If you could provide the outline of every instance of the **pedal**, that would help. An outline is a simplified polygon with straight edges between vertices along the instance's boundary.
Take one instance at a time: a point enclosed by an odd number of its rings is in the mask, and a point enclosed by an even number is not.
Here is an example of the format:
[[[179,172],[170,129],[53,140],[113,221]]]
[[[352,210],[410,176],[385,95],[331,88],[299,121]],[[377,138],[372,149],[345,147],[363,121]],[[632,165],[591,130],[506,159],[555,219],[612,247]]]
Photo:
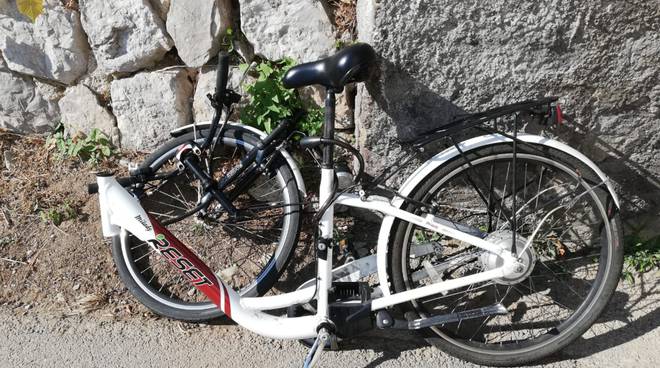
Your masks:
[[[424,318],[413,320],[408,322],[408,329],[414,330],[450,323],[456,322],[464,320],[477,318],[494,315],[504,315],[508,314],[508,310],[501,304],[499,303],[493,305],[475,309],[468,310],[460,312],[436,316],[428,318]]]
[[[386,310],[381,310],[376,313],[376,324],[379,329],[399,329],[404,330],[408,329],[408,322],[404,320],[394,319],[392,315]]]

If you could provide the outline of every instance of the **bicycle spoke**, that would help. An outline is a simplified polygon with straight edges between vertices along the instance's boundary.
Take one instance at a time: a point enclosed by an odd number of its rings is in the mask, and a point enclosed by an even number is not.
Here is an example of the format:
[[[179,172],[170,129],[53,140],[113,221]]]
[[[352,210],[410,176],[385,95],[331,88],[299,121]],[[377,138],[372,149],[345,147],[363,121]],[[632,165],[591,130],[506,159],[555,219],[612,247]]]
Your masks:
[[[204,191],[197,180],[186,173],[179,173],[176,162],[173,158],[168,161],[162,161],[158,169],[162,180],[146,183],[140,198],[146,211],[160,220],[163,225],[191,249],[194,253],[214,270],[224,270],[234,267],[235,271],[228,271],[235,276],[227,282],[237,290],[251,283],[267,264],[281,244],[280,238],[285,231],[297,231],[297,225],[291,229],[292,223],[283,220],[300,212],[297,196],[292,197],[286,193],[291,178],[286,179],[279,171],[272,175],[264,173],[256,175],[256,180],[246,183],[246,188],[240,188],[241,194],[232,200],[239,213],[238,220],[230,219],[223,208],[213,200],[205,207],[199,206]],[[143,251],[147,243],[137,242],[129,246],[138,274],[143,277],[142,283],[150,285],[155,293],[169,299],[185,303],[209,302],[203,295],[190,288],[189,282],[157,252],[152,255]],[[236,166],[245,151],[237,145],[228,149],[221,148],[222,153],[204,158],[203,167],[214,169],[213,180],[219,180]]]
[[[534,235],[532,252],[536,253],[536,263],[528,276],[508,285],[495,280],[479,284],[471,284],[462,289],[421,299],[415,304],[424,316],[448,314],[480,308],[488,305],[503,304],[510,313],[506,315],[492,315],[462,320],[439,328],[446,331],[454,338],[488,346],[511,346],[532,341],[556,328],[573,314],[587,297],[587,291],[593,288],[598,269],[599,247],[602,238],[599,232],[603,223],[595,216],[592,191],[603,183],[588,183],[582,178],[546,165],[518,157],[516,168],[521,177],[512,185],[512,164],[508,157],[478,165],[468,165],[454,177],[426,195],[422,201],[430,201],[438,213],[433,214],[448,221],[506,234],[512,230],[506,213],[511,212],[514,200],[520,205],[515,212],[519,222],[517,226],[522,243]],[[450,270],[442,266],[450,260],[453,252],[468,251],[472,246],[439,240],[431,251],[415,251],[416,257],[406,257],[408,277],[405,281],[407,288],[424,286],[434,282],[428,267],[429,263],[444,282],[487,270],[488,266],[479,255],[473,264],[462,264]],[[407,237],[427,247],[431,233],[411,225]],[[478,190],[486,194],[486,200],[477,195]],[[486,183],[481,187],[475,187],[474,183]],[[517,251],[526,251],[523,246]]]

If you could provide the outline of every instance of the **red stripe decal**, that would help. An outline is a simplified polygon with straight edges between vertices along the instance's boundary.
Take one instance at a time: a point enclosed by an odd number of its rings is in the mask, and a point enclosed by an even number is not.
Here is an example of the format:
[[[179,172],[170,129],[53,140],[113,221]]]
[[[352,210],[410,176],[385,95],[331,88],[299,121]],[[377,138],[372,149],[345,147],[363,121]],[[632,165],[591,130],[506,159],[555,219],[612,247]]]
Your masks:
[[[230,306],[228,293],[224,284],[217,278],[212,270],[198,257],[188,248],[165,228],[161,225],[151,216],[148,217],[152,225],[155,233],[155,239],[149,240],[150,243],[156,247],[164,258],[181,272],[193,285],[197,289],[205,295],[216,305],[223,310],[228,317],[230,316]],[[225,298],[224,305],[221,302],[221,292]]]
[[[561,108],[559,104],[556,105],[556,110],[557,122],[558,124],[563,125],[563,113]]]

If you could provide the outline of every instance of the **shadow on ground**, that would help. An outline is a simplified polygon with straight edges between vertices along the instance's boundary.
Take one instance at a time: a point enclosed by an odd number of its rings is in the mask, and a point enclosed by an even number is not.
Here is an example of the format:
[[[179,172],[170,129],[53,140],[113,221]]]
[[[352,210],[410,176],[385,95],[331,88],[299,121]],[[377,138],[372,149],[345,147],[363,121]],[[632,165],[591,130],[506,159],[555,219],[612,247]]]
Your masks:
[[[535,364],[544,364],[584,358],[612,348],[644,335],[660,326],[660,291],[660,281],[656,276],[638,279],[636,286],[620,285],[606,310],[595,325],[586,333],[561,352]],[[422,131],[429,129],[428,122],[432,121],[436,128],[455,114],[464,112],[461,108],[429,89],[389,62],[383,60],[381,75],[386,77],[378,83],[366,86],[379,108],[387,114],[394,125],[394,133],[400,140],[405,141]],[[581,150],[588,156],[598,162],[599,166],[623,188],[620,193],[625,208],[624,219],[632,221],[641,213],[646,213],[651,217],[655,215],[660,204],[660,178],[626,156],[614,147],[590,133],[588,126],[580,126],[570,121],[558,131],[553,131],[560,139]],[[429,346],[419,333],[391,330],[375,330],[360,336],[341,342],[341,350],[370,350],[382,354],[370,363],[366,367],[375,367],[385,362],[398,359],[403,352]],[[314,275],[316,265],[312,263],[299,268],[284,278],[281,290],[289,290]],[[377,225],[368,231],[360,226],[360,241],[368,239],[373,246],[377,237]],[[293,264],[308,261],[309,253],[294,257]],[[420,113],[414,121],[407,120],[412,110]],[[216,324],[227,324],[227,320],[219,320]],[[640,202],[645,205],[639,207]]]

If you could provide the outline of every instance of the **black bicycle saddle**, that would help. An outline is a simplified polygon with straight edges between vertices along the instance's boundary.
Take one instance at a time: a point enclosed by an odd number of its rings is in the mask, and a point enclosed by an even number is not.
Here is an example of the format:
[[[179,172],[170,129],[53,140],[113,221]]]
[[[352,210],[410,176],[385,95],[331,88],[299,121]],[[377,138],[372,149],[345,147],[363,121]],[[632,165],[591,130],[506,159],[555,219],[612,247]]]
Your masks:
[[[329,57],[313,62],[309,62],[292,67],[285,75],[282,80],[284,86],[288,88],[295,88],[317,84],[332,89],[336,92],[341,92],[346,84],[353,82],[361,82],[367,79],[376,60],[376,53],[370,45],[362,43],[357,43],[344,49]]]

